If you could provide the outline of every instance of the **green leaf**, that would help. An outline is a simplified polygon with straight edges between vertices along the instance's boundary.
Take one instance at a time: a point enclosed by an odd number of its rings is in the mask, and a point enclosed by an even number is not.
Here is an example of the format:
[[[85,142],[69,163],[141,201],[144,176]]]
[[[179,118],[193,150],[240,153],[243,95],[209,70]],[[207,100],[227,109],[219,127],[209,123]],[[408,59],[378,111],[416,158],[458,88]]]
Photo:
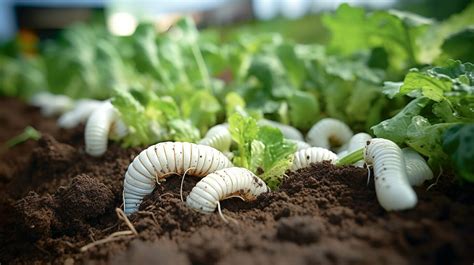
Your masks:
[[[144,145],[156,142],[159,136],[151,129],[149,120],[145,113],[145,108],[128,92],[121,90],[117,90],[115,95],[112,99],[112,103],[119,112],[120,116],[129,129],[129,133],[124,139],[124,146],[133,146]]]
[[[225,103],[226,113],[227,117],[229,117],[235,112],[243,113],[245,106],[246,105],[244,100],[240,95],[235,92],[229,92],[225,97]]]
[[[293,126],[306,130],[309,129],[319,118],[320,114],[319,103],[314,95],[308,92],[300,91],[295,91],[292,97],[290,97],[288,101],[289,109],[289,116]]]
[[[400,88],[402,87],[403,83],[404,82],[396,82],[386,81],[385,83],[384,81],[383,92],[383,93],[387,95],[389,98],[393,98],[397,95],[400,94]]]
[[[474,24],[474,16],[472,15],[474,12],[474,5],[472,2],[468,7],[458,14],[454,14],[446,20],[440,23],[436,23],[432,24],[426,32],[418,37],[418,42],[421,48],[420,50],[419,59],[420,63],[432,63],[435,59],[439,57],[442,51],[441,49],[443,42],[453,34],[455,34]],[[456,59],[461,59],[457,58],[453,57]]]
[[[296,52],[297,47],[293,44],[286,43],[277,47],[276,52],[280,59],[285,69],[289,79],[293,87],[301,87],[306,75],[306,71],[303,58],[300,58]]]
[[[445,133],[443,137],[443,148],[445,152],[449,155],[451,160],[454,164],[455,169],[457,174],[462,178],[470,182],[474,182],[474,124],[462,124],[453,126],[448,129]]]
[[[250,150],[251,156],[249,170],[253,172],[263,171],[262,165],[264,164],[265,152],[265,144],[261,141],[257,140],[253,140],[251,143],[251,152]]]
[[[474,25],[469,27],[463,30],[448,36],[441,46],[442,53],[441,58],[449,58],[458,59],[462,61],[469,62],[474,62],[474,53],[472,50],[472,43],[474,43]]]
[[[392,141],[400,145],[408,138],[407,134],[407,130],[409,126],[412,122],[412,117],[419,115],[422,111],[431,101],[429,98],[424,97],[420,97],[411,101],[410,103],[405,106],[406,107],[395,116],[376,125],[371,128],[376,136],[380,138],[390,139]]]
[[[415,90],[420,90],[423,95],[437,102],[441,101],[444,97],[445,92],[451,91],[452,87],[452,83],[450,79],[446,78],[435,78],[424,73],[419,72],[415,71],[410,71],[406,76],[404,80],[403,84],[400,89],[400,94],[407,94]]]
[[[284,175],[284,172],[289,169],[293,161],[293,155],[296,150],[296,145],[284,139],[284,138],[280,130],[276,128],[268,126],[264,126],[259,129],[258,138],[263,144],[265,148],[264,153],[263,163],[261,167],[264,173],[259,175],[267,184],[270,188],[274,189],[278,187]]]
[[[220,104],[216,98],[206,90],[202,90],[196,92],[183,100],[181,105],[184,118],[190,119],[193,125],[200,129],[201,133],[205,131],[211,126],[216,124],[217,115],[221,108]]]
[[[404,69],[417,63],[421,48],[417,41],[417,37],[423,34],[428,28],[432,21],[409,13],[397,11],[378,11],[371,13],[367,13],[361,8],[351,7],[346,4],[341,4],[334,14],[323,16],[323,23],[329,28],[331,35],[330,47],[331,51],[347,55],[363,50],[368,50],[382,47],[387,53],[389,60],[389,67],[398,70]]]
[[[444,123],[432,124],[425,118],[421,116],[413,116],[411,123],[407,128],[407,135],[406,144],[424,156],[428,157],[428,162],[434,170],[438,170],[437,166],[439,165],[446,164],[447,157],[442,148],[442,135],[447,129],[456,123]]]
[[[193,143],[197,142],[200,138],[200,134],[199,130],[195,127],[193,125],[189,120],[173,119],[168,122],[169,132],[169,137],[175,141],[184,142],[193,142]]]
[[[233,140],[237,146],[237,153],[233,161],[235,165],[249,169],[251,164],[252,155],[251,153],[252,147],[252,143],[257,137],[259,129],[256,120],[251,117],[243,117],[241,113],[236,112],[230,116],[228,120],[229,124],[229,131],[231,134]]]

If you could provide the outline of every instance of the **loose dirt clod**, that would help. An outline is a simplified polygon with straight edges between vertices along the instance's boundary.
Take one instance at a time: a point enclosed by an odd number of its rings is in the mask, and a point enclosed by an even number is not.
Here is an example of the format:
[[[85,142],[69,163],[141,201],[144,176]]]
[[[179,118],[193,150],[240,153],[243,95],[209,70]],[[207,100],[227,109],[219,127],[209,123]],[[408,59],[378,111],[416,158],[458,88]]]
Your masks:
[[[58,210],[65,218],[78,219],[83,219],[94,218],[105,213],[105,211],[113,207],[114,196],[111,190],[101,182],[87,175],[83,174],[73,178],[70,186],[60,189],[55,195],[57,201],[59,206]]]
[[[280,219],[277,225],[277,238],[281,240],[285,240],[294,242],[300,244],[308,244],[317,242],[320,238],[321,234],[323,228],[319,222],[308,216],[296,216],[294,217]]]
[[[17,221],[20,226],[30,237],[35,238],[39,238],[43,237],[50,236],[51,232],[51,227],[54,222],[55,216],[52,206],[54,204],[52,196],[46,196],[40,197],[36,192],[30,192],[27,196],[17,201],[14,205]]]

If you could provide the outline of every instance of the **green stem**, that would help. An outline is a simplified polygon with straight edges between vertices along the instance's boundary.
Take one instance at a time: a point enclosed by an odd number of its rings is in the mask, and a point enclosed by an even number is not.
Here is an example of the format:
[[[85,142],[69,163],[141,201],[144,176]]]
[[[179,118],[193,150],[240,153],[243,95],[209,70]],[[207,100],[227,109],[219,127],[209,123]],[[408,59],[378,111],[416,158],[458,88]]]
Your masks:
[[[197,43],[191,44],[192,53],[198,66],[198,68],[204,84],[207,89],[211,89],[211,85],[209,75],[209,73],[203,57],[201,53]]]
[[[37,131],[37,130],[30,126],[27,126],[24,130],[23,132],[7,141],[4,146],[1,147],[2,151],[3,151],[14,146],[22,143],[30,139],[37,140],[41,137],[41,133]]]
[[[362,148],[358,149],[336,161],[336,166],[350,165],[356,163],[356,162],[364,159],[364,152],[365,148]]]

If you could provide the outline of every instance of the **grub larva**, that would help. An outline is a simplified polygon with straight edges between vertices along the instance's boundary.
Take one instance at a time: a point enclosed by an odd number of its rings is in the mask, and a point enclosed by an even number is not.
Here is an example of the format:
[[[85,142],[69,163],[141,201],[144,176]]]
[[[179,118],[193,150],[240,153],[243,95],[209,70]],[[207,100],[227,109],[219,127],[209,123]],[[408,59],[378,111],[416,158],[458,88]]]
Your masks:
[[[108,140],[109,136],[109,132],[114,132],[117,136],[121,136],[123,137],[126,133],[126,127],[122,122],[122,125],[117,111],[109,101],[106,101],[100,106],[94,110],[88,119],[85,128],[85,147],[86,153],[92,156],[101,156],[106,152],[107,148]]]
[[[58,118],[58,123],[59,127],[66,128],[72,128],[76,126],[82,122],[86,121],[88,118],[96,108],[100,107],[104,102],[96,100],[88,99],[77,100],[73,109],[61,115],[59,119]]]
[[[425,180],[429,180],[433,178],[433,173],[422,156],[412,149],[407,147],[402,149],[403,155],[405,162],[407,175],[410,185],[414,186],[418,186],[422,184]]]
[[[226,156],[212,147],[183,142],[164,142],[150,146],[135,157],[125,173],[123,197],[124,203],[124,211],[127,215],[137,211],[144,197],[152,192],[155,187],[156,182],[165,178],[173,174],[182,174],[186,173],[193,176],[202,177],[221,169],[231,167],[232,164]]]
[[[309,148],[312,147],[309,144],[303,141],[296,140],[292,139],[287,139],[287,141],[288,141],[295,144],[297,147],[297,151]]]
[[[405,162],[401,149],[393,142],[389,140],[380,138],[374,138],[374,139],[367,141],[364,155],[364,159],[366,163],[373,166],[374,174],[376,195],[381,206],[387,211],[394,210],[402,210],[412,208],[417,204],[417,195],[409,184],[405,167]]]
[[[313,147],[305,149],[296,152],[294,156],[293,164],[290,170],[297,170],[301,168],[308,167],[311,163],[315,163],[325,161],[331,161],[333,164],[338,158],[338,156],[330,150],[318,147]]]
[[[61,114],[73,108],[74,104],[73,100],[67,96],[63,95],[58,95],[52,94],[48,92],[39,92],[32,97],[29,102],[32,105],[40,108],[42,115],[48,117]]]
[[[344,145],[350,140],[353,134],[351,129],[343,122],[339,120],[331,118],[324,118],[316,123],[309,131],[306,137],[307,142],[312,146],[325,148],[329,149]]]
[[[198,182],[187,197],[186,200],[186,204],[191,208],[203,213],[213,213],[220,201],[232,196],[237,196],[242,198],[246,201],[254,200],[261,194],[270,191],[264,181],[245,168],[235,167],[231,167],[222,169],[208,175]]]
[[[372,136],[366,133],[358,133],[351,137],[349,141],[347,150],[347,154],[351,153],[361,148],[364,148],[367,142],[368,141],[372,139]],[[353,164],[358,167],[362,167],[364,166],[364,162],[365,161],[361,160]]]
[[[297,129],[291,126],[285,124],[270,120],[264,119],[262,119],[257,122],[261,126],[269,126],[277,128],[281,131],[284,137],[284,138],[289,139],[295,140],[302,141],[304,142],[304,138],[301,132]]]
[[[198,144],[210,146],[217,149],[218,150],[224,152],[228,152],[232,143],[232,137],[228,129],[228,125],[226,124],[220,124],[214,126],[209,129],[204,138],[199,141]]]

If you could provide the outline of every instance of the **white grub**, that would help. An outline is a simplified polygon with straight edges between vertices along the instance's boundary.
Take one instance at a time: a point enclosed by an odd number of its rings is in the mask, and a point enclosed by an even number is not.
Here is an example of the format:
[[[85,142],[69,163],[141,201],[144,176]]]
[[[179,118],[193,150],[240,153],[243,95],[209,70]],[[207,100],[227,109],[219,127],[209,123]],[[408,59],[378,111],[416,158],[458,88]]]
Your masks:
[[[304,149],[296,152],[294,156],[293,164],[291,168],[294,171],[303,168],[308,167],[312,163],[314,163],[326,161],[330,161],[331,163],[335,163],[338,158],[338,156],[330,150],[318,147],[312,147],[310,148]]]
[[[31,97],[29,103],[32,105],[40,108],[42,115],[48,117],[59,115],[73,108],[74,104],[73,100],[67,96],[63,95],[58,95],[52,94],[48,92],[40,92]]]
[[[297,147],[297,151],[309,148],[312,147],[309,144],[303,141],[296,140],[292,139],[287,139],[287,141],[288,141],[295,144]]]
[[[387,211],[396,210],[403,210],[415,207],[417,200],[416,194],[409,184],[405,168],[405,161],[401,149],[392,141],[380,138],[375,138],[367,142],[364,154],[364,159],[366,163],[373,166],[374,174],[376,195],[381,206]]]
[[[339,120],[331,118],[325,118],[315,123],[309,131],[306,137],[307,142],[312,146],[325,148],[328,149],[334,149],[338,147],[346,144],[351,138],[353,134],[351,129],[343,122]]]
[[[208,175],[198,182],[187,197],[186,200],[186,204],[191,208],[203,213],[209,214],[214,212],[220,201],[230,197],[240,197],[246,201],[254,200],[261,194],[269,191],[269,190],[264,181],[245,168],[233,167],[222,169]]]
[[[104,103],[101,101],[89,99],[81,99],[76,102],[74,108],[61,115],[59,119],[58,118],[58,123],[59,127],[64,128],[71,128],[75,127],[81,123],[86,121],[95,109],[101,106]]]
[[[128,215],[137,211],[144,197],[152,192],[155,187],[156,182],[174,174],[180,175],[186,173],[193,176],[202,177],[221,169],[230,167],[233,165],[226,156],[212,147],[183,142],[162,142],[149,147],[136,156],[125,173],[123,197],[124,203],[124,212]]]
[[[297,129],[291,126],[285,124],[270,120],[264,119],[262,119],[257,122],[261,126],[269,126],[277,128],[281,131],[284,137],[284,138],[289,139],[295,140],[302,141],[304,142],[304,138],[302,133]]]
[[[105,101],[102,105],[95,109],[89,117],[86,123],[85,130],[85,149],[87,154],[98,157],[102,155],[106,152],[110,131],[122,135],[126,134],[126,126],[121,122],[119,117],[118,112],[109,101]]]
[[[368,141],[372,139],[372,136],[366,133],[357,133],[351,138],[348,144],[347,153],[351,153],[361,148],[364,148],[367,142]],[[354,165],[358,167],[363,167],[364,165],[364,161],[363,160],[356,162]]]
[[[424,181],[429,180],[433,178],[433,172],[427,164],[425,160],[422,156],[412,149],[407,147],[402,149],[403,154],[405,162],[407,175],[410,185],[414,186],[418,186],[422,185]]]
[[[210,128],[204,137],[204,138],[199,141],[198,144],[210,146],[217,149],[218,150],[224,152],[228,152],[232,143],[232,137],[228,129],[228,125],[226,124],[220,124],[214,126]]]

